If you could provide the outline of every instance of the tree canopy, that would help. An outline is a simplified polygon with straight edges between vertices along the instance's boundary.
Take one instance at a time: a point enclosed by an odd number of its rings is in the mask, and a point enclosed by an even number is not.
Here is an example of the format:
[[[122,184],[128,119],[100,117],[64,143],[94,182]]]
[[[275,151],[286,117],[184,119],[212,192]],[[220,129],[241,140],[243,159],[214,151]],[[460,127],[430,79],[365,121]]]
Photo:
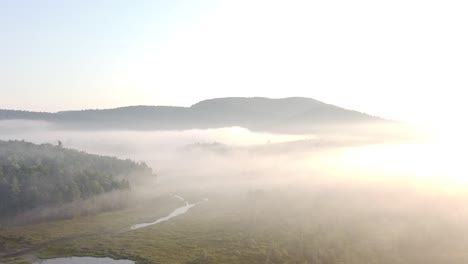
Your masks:
[[[10,215],[41,206],[62,204],[78,200],[91,198],[100,194],[116,190],[126,190],[130,188],[129,179],[135,175],[152,175],[152,169],[144,163],[138,163],[128,159],[122,160],[117,158],[90,154],[84,152],[66,148],[61,145],[43,144],[39,145],[22,141],[0,141],[0,216]]]

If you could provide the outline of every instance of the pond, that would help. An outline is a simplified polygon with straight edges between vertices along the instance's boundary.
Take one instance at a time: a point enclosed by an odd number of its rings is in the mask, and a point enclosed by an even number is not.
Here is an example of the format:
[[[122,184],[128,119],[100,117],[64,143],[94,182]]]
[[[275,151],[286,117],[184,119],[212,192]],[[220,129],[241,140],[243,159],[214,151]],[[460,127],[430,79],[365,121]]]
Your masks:
[[[36,264],[134,264],[135,262],[128,260],[115,260],[110,258],[84,257],[68,257],[64,258],[55,258],[53,259],[41,260],[33,263]]]

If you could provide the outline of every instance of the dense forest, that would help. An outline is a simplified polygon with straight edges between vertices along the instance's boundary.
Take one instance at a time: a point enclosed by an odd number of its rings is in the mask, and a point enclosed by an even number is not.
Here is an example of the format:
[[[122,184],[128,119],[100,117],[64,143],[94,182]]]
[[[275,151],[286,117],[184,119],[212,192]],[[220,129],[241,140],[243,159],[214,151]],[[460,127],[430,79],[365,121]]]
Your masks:
[[[130,188],[129,178],[138,175],[152,175],[152,170],[144,163],[139,163],[129,160],[123,160],[112,157],[93,155],[72,149],[64,148],[60,140],[57,145],[47,144],[38,145],[22,141],[0,141],[0,216],[12,215],[41,206],[58,205],[80,200],[85,200],[113,190],[126,190]]]

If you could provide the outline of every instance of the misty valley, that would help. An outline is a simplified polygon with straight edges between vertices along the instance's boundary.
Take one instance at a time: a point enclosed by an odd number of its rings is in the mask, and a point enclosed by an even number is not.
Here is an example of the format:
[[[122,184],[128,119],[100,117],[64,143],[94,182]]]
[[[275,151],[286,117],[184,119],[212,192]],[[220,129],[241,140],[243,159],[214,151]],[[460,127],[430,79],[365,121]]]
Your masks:
[[[131,107],[103,110],[72,111],[53,113],[0,110],[0,263],[37,263],[50,264],[83,263],[265,263],[356,264],[360,263],[391,264],[459,264],[468,263],[468,184],[461,175],[466,171],[461,158],[444,162],[443,156],[453,152],[453,143],[440,141],[406,124],[387,120],[305,98],[270,99],[264,98],[224,98],[204,101],[187,108],[159,107]]]
[[[468,168],[465,154],[468,147],[467,97],[468,77],[468,0],[325,1],[243,0],[0,0],[0,264],[468,264]]]

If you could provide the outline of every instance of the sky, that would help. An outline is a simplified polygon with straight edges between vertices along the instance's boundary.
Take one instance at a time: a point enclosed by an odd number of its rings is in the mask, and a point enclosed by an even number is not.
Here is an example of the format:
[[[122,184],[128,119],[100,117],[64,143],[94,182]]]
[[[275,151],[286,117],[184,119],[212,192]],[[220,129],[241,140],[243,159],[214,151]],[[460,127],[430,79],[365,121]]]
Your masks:
[[[166,105],[189,106],[203,99],[234,96],[259,96],[277,98],[296,96],[309,97],[329,103],[387,118],[424,124],[441,123],[454,125],[461,122],[468,111],[464,96],[468,86],[468,3],[464,1],[441,0],[345,1],[260,1],[250,0],[226,1],[72,0],[0,0],[0,108],[42,111],[107,108],[130,105]]]

